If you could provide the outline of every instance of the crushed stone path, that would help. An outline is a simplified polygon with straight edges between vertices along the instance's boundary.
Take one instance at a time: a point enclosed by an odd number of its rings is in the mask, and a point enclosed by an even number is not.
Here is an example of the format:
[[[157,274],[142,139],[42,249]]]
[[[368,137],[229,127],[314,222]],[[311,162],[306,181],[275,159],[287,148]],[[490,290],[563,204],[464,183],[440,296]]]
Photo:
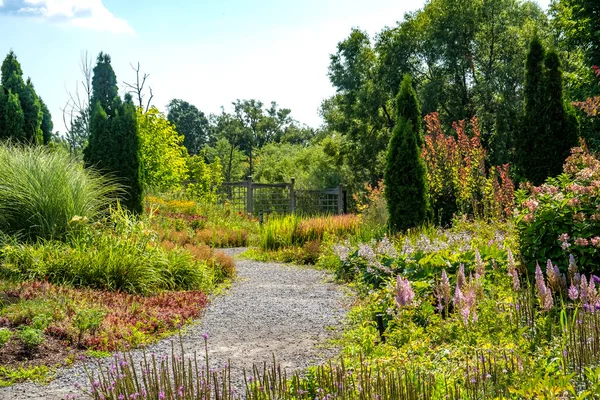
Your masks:
[[[232,368],[232,383],[239,389],[243,388],[243,368],[251,368],[254,363],[270,362],[275,354],[278,363],[288,371],[300,370],[323,361],[335,355],[337,350],[326,343],[339,332],[348,308],[349,300],[344,288],[334,283],[331,275],[323,271],[277,263],[236,260],[237,278],[229,289],[213,299],[198,322],[188,327],[182,335],[184,351],[188,354],[204,354],[204,333],[208,334],[210,368],[218,368],[229,360]],[[86,398],[75,388],[76,384],[87,387],[88,381],[80,362],[73,366],[58,371],[53,381],[46,386],[29,382],[0,389],[0,399],[57,400],[66,399],[69,394],[76,394],[78,399]],[[147,348],[147,352],[154,352],[158,355],[171,354],[171,339],[165,339]],[[141,359],[142,350],[133,350],[134,361]],[[246,249],[227,249],[228,254],[237,255]]]

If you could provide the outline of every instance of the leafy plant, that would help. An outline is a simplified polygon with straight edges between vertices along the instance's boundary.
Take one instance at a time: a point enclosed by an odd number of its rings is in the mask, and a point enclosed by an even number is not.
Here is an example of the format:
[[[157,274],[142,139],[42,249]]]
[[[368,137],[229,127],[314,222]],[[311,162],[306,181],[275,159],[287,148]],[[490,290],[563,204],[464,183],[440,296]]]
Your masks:
[[[509,175],[509,164],[487,169],[485,165],[486,151],[482,145],[478,119],[473,117],[468,126],[465,120],[453,123],[454,134],[444,134],[439,115],[434,112],[425,117],[427,132],[422,153],[427,169],[427,179],[431,204],[434,212],[435,222],[447,225],[457,213],[492,220],[505,219],[511,216],[514,202],[514,185]]]
[[[556,178],[549,178],[544,185],[537,187],[528,186],[517,194],[518,206],[516,213],[517,228],[519,232],[521,253],[530,271],[534,271],[536,262],[545,263],[549,258],[557,262],[562,270],[566,271],[570,254],[574,255],[581,269],[588,272],[597,271],[597,266],[600,261],[600,210],[600,194],[597,189],[600,178],[600,161],[590,154],[585,147],[573,149],[564,166],[564,174]]]
[[[0,328],[0,347],[4,346],[12,337],[13,336],[13,332],[6,328]]]
[[[25,327],[17,331],[17,336],[21,341],[28,351],[32,351],[36,349],[40,345],[44,342],[44,338],[43,333],[40,329],[38,329],[31,327]]]
[[[83,309],[78,311],[73,321],[74,325],[79,331],[78,336],[77,343],[81,344],[84,333],[88,332],[93,335],[99,328],[106,313],[102,310],[96,309]]]

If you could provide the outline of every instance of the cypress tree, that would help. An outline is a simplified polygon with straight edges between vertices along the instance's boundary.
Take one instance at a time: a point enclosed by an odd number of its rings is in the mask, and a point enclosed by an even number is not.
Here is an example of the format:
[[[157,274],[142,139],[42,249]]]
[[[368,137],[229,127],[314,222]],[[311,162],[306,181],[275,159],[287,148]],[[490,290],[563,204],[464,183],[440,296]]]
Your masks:
[[[0,140],[4,139],[8,136],[6,136],[5,117],[5,111],[7,99],[7,94],[6,94],[2,85],[0,85]]]
[[[51,114],[47,106],[40,97],[39,99],[43,116],[41,125],[41,129],[43,137],[43,142],[45,145],[49,144],[52,139],[53,129],[53,124]]]
[[[6,97],[6,101],[4,107],[4,139],[12,139],[20,141],[25,141],[24,130],[24,114],[20,104],[18,95],[14,93],[9,89]]]
[[[526,61],[526,69],[524,89],[524,116],[519,134],[515,137],[516,153],[515,162],[518,168],[518,172],[522,177],[536,183],[540,174],[540,170],[538,166],[544,163],[544,159],[548,154],[540,154],[536,152],[536,141],[545,136],[544,124],[542,123],[543,115],[546,109],[544,102],[545,98],[543,66],[545,51],[537,34],[530,43],[529,50]]]
[[[544,76],[546,96],[544,118],[545,136],[537,141],[538,145],[536,151],[544,155],[544,163],[540,167],[539,176],[535,176],[535,184],[541,184],[548,176],[553,177],[562,173],[562,169],[565,159],[569,156],[571,148],[578,144],[578,128],[576,118],[572,106],[565,103],[563,95],[562,72],[558,55],[553,51],[549,51],[545,59],[545,72]]]
[[[20,93],[23,88],[24,84],[23,77],[23,73],[20,65],[14,52],[11,50],[6,57],[3,62],[0,68],[1,74],[1,83],[7,93],[8,89],[9,90],[16,94]]]
[[[400,91],[397,97],[397,111],[398,115],[401,115],[412,123],[413,129],[417,139],[417,144],[420,148],[423,143],[422,124],[422,120],[419,102],[418,102],[416,93],[413,87],[411,79],[411,83],[406,91],[400,90]]]
[[[410,75],[405,75],[397,99],[397,107],[396,124],[388,148],[387,159],[384,176],[385,190],[385,195],[389,212],[389,227],[392,232],[402,231],[422,225],[426,221],[428,211],[427,190],[425,175],[425,166],[420,154],[417,136],[418,128],[415,129],[413,119],[418,106]]]
[[[115,115],[115,111],[120,107],[120,100],[117,100],[118,94],[117,79],[111,64],[111,59],[109,55],[102,52],[101,51],[97,58],[97,64],[93,70],[92,87],[92,93],[91,104],[98,102],[109,116]]]
[[[39,144],[43,143],[43,136],[41,126],[43,119],[43,113],[39,99],[29,78],[19,94],[19,98],[24,115],[24,128],[26,141],[33,144]]]
[[[11,50],[4,60],[0,69],[2,73],[1,81],[5,96],[8,98],[8,91],[17,96],[23,116],[23,122],[22,126],[23,132],[18,134],[14,131],[14,127],[19,125],[20,115],[15,116],[15,120],[11,122],[12,130],[11,139],[33,143],[43,143],[43,135],[41,127],[44,116],[39,98],[30,79],[25,83],[23,80],[23,73],[20,65],[14,52]]]
[[[84,150],[84,159],[86,166],[92,166],[115,177],[120,183],[126,187],[126,192],[122,198],[122,204],[133,212],[138,213],[142,212],[142,186],[140,170],[140,141],[138,132],[135,107],[130,95],[126,95],[126,101],[122,102],[118,96],[118,89],[116,85],[116,77],[110,63],[110,56],[100,52],[94,72],[93,82],[92,109],[90,124],[90,134],[87,146]]]

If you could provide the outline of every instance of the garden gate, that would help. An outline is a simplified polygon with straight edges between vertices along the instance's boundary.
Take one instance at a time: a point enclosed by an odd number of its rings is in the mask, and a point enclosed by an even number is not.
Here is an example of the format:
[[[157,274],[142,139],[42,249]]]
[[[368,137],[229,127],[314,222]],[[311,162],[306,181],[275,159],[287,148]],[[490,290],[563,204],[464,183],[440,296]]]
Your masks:
[[[274,213],[284,214],[289,213],[297,213],[310,215],[325,214],[342,214],[346,212],[346,192],[341,185],[335,188],[320,190],[303,190],[295,189],[295,181],[293,177],[290,183],[266,184],[256,183],[250,177],[244,182],[223,182],[220,192],[220,201],[229,203],[235,210],[256,215]]]

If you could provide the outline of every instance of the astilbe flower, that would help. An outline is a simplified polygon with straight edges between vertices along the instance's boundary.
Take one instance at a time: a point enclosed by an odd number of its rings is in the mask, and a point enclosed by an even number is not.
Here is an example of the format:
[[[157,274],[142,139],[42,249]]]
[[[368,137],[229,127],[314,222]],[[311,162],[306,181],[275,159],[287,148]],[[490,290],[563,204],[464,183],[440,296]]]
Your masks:
[[[587,301],[588,297],[588,284],[587,279],[585,275],[582,275],[581,278],[579,294],[580,292],[580,300],[585,303]]]
[[[550,288],[546,286],[545,280],[540,266],[536,262],[536,273],[535,271],[536,288],[541,307],[545,311],[549,311],[553,307],[553,303],[552,292]]]
[[[548,285],[557,292],[561,291],[562,289],[566,289],[566,279],[564,275],[559,270],[558,266],[552,264],[551,260],[547,261],[546,273],[548,280]]]
[[[476,311],[476,302],[477,298],[476,289],[475,285],[469,285],[464,287],[465,291],[463,292],[457,283],[455,294],[453,299],[455,310],[460,313],[463,323],[466,327],[470,321],[474,323],[478,319]]]
[[[466,282],[465,272],[464,265],[461,263],[459,266],[459,268],[457,274],[457,287],[462,288],[465,286]]]
[[[569,289],[568,294],[569,298],[573,301],[575,301],[577,300],[579,296],[579,292],[576,286],[572,283]]]
[[[396,294],[395,298],[399,308],[407,306],[411,304],[415,296],[411,284],[409,280],[398,276],[397,279],[396,290]]]
[[[508,274],[511,278],[512,276],[513,284],[513,289],[515,292],[520,290],[520,282],[516,265],[513,254],[509,248],[507,252],[508,253],[507,258],[507,266]]]
[[[485,274],[485,264],[482,259],[480,253],[478,249],[475,249],[475,269],[476,273],[482,276]]]
[[[443,310],[444,306],[447,307],[449,306],[451,298],[451,288],[448,276],[444,268],[442,271],[441,279],[437,285],[434,291],[435,296],[438,301],[438,305],[437,307],[440,314]]]

